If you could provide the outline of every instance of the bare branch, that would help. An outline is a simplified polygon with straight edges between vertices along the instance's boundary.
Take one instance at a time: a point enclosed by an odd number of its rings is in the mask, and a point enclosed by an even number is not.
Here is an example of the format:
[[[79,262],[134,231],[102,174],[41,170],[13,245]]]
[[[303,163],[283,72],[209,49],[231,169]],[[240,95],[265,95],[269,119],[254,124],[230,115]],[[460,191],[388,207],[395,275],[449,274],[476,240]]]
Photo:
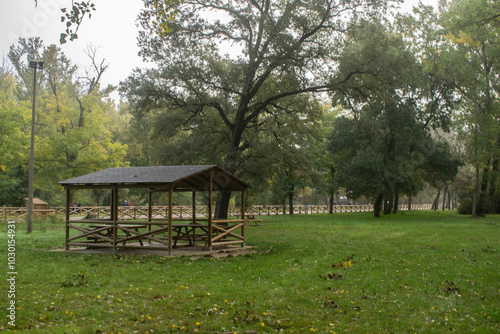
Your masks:
[[[92,93],[98,86],[101,78],[103,74],[108,68],[109,64],[105,63],[105,59],[99,60],[97,58],[97,54],[98,48],[90,44],[85,52],[91,61],[91,65],[92,71],[86,70],[86,77],[82,78],[87,82],[87,90],[86,94],[88,95]]]

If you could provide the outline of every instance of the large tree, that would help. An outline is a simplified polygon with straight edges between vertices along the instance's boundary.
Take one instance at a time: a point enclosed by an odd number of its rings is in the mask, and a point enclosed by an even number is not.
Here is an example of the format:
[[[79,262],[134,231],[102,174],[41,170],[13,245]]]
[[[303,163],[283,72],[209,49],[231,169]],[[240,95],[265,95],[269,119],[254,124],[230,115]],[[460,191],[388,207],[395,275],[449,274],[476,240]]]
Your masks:
[[[435,162],[435,157],[440,157],[444,146],[436,144],[431,136],[431,130],[435,127],[448,127],[449,111],[452,104],[452,91],[443,83],[434,81],[406,46],[400,35],[394,34],[380,22],[363,22],[356,27],[343,52],[340,73],[344,75],[351,75],[354,71],[353,79],[342,86],[336,94],[342,104],[350,111],[350,115],[338,119],[334,124],[333,131],[330,137],[330,150],[334,155],[337,182],[346,188],[353,198],[363,195],[375,199],[374,206],[375,216],[379,216],[382,201],[387,198],[386,213],[396,212],[398,195],[415,195],[423,186],[423,175],[431,169],[448,167],[452,168],[451,178],[456,174],[457,161],[448,158],[446,166]]]
[[[297,191],[307,186],[312,187],[314,182],[319,176],[317,156],[318,143],[323,139],[317,130],[322,119],[322,108],[318,101],[309,101],[306,96],[302,96],[302,102],[294,106],[294,112],[290,108],[288,113],[277,112],[272,116],[260,117],[263,127],[250,136],[256,140],[252,143],[250,150],[253,156],[241,168],[249,175],[252,169],[267,177],[272,185],[273,199],[278,203],[283,204],[287,199],[290,214],[293,214],[293,203]],[[247,151],[242,157],[248,157]]]
[[[222,166],[231,173],[236,173],[243,154],[249,147],[243,138],[250,127],[259,126],[259,116],[280,111],[285,113],[294,102],[294,98],[302,94],[326,92],[336,89],[339,84],[334,77],[345,34],[359,18],[381,13],[390,1],[373,1],[355,0],[338,2],[333,0],[234,1],[222,0],[209,1],[191,0],[178,7],[177,19],[170,24],[171,32],[167,34],[157,34],[156,23],[151,19],[155,12],[148,8],[141,14],[140,23],[143,29],[140,33],[139,44],[143,58],[157,65],[154,69],[137,69],[121,87],[138,114],[154,111],[161,113],[177,113],[181,127],[194,119],[215,113],[219,119],[217,131],[224,131],[224,149],[221,153]],[[218,217],[226,217],[230,194],[222,194],[219,198],[216,213]],[[348,75],[341,80],[350,80]]]
[[[451,42],[441,51],[449,57],[448,68],[449,78],[462,98],[463,103],[459,117],[464,125],[461,129],[468,137],[470,155],[468,160],[475,167],[475,182],[472,200],[472,217],[487,212],[495,213],[500,212],[500,186],[500,105],[498,100],[500,96],[500,47],[498,43],[500,36],[500,5],[498,1],[482,0],[478,1],[466,0],[455,0],[450,3],[448,10],[442,13],[441,22],[447,33],[445,37]]]
[[[30,103],[33,77],[33,70],[29,71],[25,60],[28,54],[44,61],[44,67],[40,76],[41,80],[37,95],[35,156],[36,177],[35,184],[37,191],[44,191],[46,200],[57,198],[57,181],[77,176],[108,167],[115,167],[123,165],[126,146],[116,141],[112,136],[110,129],[111,117],[116,112],[112,103],[107,97],[113,87],[100,88],[100,80],[106,69],[104,61],[97,61],[95,50],[89,49],[88,53],[91,65],[90,69],[83,75],[78,70],[56,45],[45,47],[39,38],[21,39],[18,44],[11,46],[9,57],[20,80],[24,85],[19,91],[19,99]]]
[[[31,116],[29,103],[19,100],[16,93],[19,84],[12,74],[10,68],[4,58],[0,68],[0,204],[10,206],[20,206],[24,204],[22,199],[26,196],[27,182],[27,169],[22,168],[26,166],[28,147],[29,149],[30,122]]]
[[[421,5],[414,9],[414,15],[400,18],[400,29],[416,54],[420,56],[422,63],[430,72],[437,81],[445,82],[450,87],[454,89],[454,94],[461,101],[456,106],[455,118],[457,127],[468,153],[467,161],[475,171],[470,201],[464,198],[463,203],[472,203],[470,211],[474,217],[479,212],[496,212],[500,204],[499,177],[500,135],[498,98],[500,85],[499,81],[500,49],[498,44],[500,20],[500,6],[498,1],[482,0],[454,0],[447,2],[442,2],[437,12],[431,7]]]

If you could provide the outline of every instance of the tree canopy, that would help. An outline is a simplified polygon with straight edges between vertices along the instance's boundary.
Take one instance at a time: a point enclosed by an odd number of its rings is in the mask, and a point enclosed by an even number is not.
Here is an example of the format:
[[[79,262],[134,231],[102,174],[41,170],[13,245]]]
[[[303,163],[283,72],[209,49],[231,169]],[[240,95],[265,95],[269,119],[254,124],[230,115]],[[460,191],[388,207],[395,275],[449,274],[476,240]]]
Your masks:
[[[222,166],[231,173],[236,173],[244,152],[250,148],[244,138],[250,127],[260,127],[263,116],[292,111],[297,99],[301,94],[326,92],[337,88],[339,82],[335,76],[335,72],[345,33],[351,29],[356,19],[378,15],[389,3],[385,1],[363,1],[357,0],[338,3],[332,0],[306,2],[293,0],[279,2],[265,1],[230,1],[218,0],[207,3],[203,1],[186,1],[178,8],[177,19],[171,23],[171,33],[164,35],[154,33],[155,22],[151,20],[151,10],[144,10],[140,18],[142,29],[139,39],[140,52],[144,59],[158,65],[155,69],[136,69],[121,89],[139,115],[156,109],[165,114],[179,114],[178,124],[187,124],[210,113],[217,115],[219,122],[218,129],[224,132],[225,148],[221,155]],[[229,194],[221,194],[216,211],[219,217],[226,217]],[[229,45],[237,53],[230,55]]]
[[[498,140],[493,138],[499,138],[498,76],[500,55],[497,41],[499,37],[500,7],[497,1],[482,0],[478,1],[464,0],[455,0],[443,4],[437,13],[430,7],[421,6],[415,10],[414,17],[407,16],[401,20],[402,29],[427,68],[438,69],[431,72],[435,78],[451,87],[458,101],[454,107],[455,126],[465,145],[467,152],[467,160],[475,170],[473,190],[470,195],[472,204],[469,212],[476,217],[476,211],[489,212],[496,212],[500,203],[499,186],[499,152]],[[469,202],[463,197],[463,202]]]
[[[445,85],[432,82],[425,70],[407,47],[402,38],[392,32],[378,21],[366,21],[354,28],[342,55],[340,73],[354,77],[334,94],[343,105],[351,111],[350,116],[336,119],[331,136],[329,148],[336,158],[338,183],[347,189],[353,199],[363,195],[374,199],[374,214],[378,217],[382,199],[387,198],[390,204],[386,206],[386,213],[397,210],[397,199],[401,194],[416,195],[424,186],[424,175],[427,170],[439,170],[440,175],[447,174],[445,179],[453,179],[458,171],[458,161],[451,158],[438,164],[435,159],[442,158],[443,147],[434,142],[431,130],[438,127],[448,129],[450,122],[450,108],[453,102],[452,91]]]
[[[294,202],[300,189],[312,188],[332,205],[335,194],[343,193],[352,199],[364,197],[386,213],[397,211],[399,196],[413,197],[425,187],[436,188],[438,195],[451,186],[461,164],[461,200],[473,215],[497,211],[500,206],[498,87],[498,33],[500,9],[496,0],[456,0],[440,3],[437,9],[419,4],[412,13],[400,14],[388,21],[389,9],[398,2],[375,0],[254,1],[232,0],[147,0],[138,18],[140,55],[152,65],[135,71],[121,84],[120,91],[126,100],[115,106],[108,97],[114,87],[100,87],[108,66],[91,47],[86,51],[90,67],[75,66],[56,45],[45,47],[38,38],[22,39],[8,53],[13,69],[0,72],[0,126],[4,134],[0,149],[0,180],[6,189],[22,189],[26,170],[26,129],[32,91],[32,72],[23,60],[28,53],[46,62],[46,67],[37,77],[39,86],[37,123],[36,191],[49,194],[58,192],[51,185],[54,180],[113,165],[216,164],[254,184],[248,199],[275,203]],[[60,43],[77,38],[79,26],[98,9],[91,0],[71,3],[61,19],[66,29]],[[223,192],[218,199],[216,215],[225,218],[231,195]]]
[[[1,110],[8,109],[11,121],[3,146],[19,145],[17,152],[9,148],[10,153],[19,152],[19,156],[28,156],[25,137],[31,132],[26,126],[26,122],[31,119],[31,93],[33,82],[33,74],[25,63],[26,55],[35,55],[44,62],[44,68],[38,82],[37,100],[35,162],[36,174],[35,182],[39,193],[43,193],[46,199],[56,196],[57,182],[64,178],[70,178],[107,167],[124,165],[124,159],[126,146],[113,139],[110,125],[114,108],[110,101],[105,98],[114,87],[100,88],[100,80],[107,66],[97,59],[95,50],[88,50],[89,59],[93,68],[83,77],[77,72],[78,68],[54,45],[45,47],[39,38],[24,39],[20,38],[18,45],[12,45],[9,56],[20,84],[16,85],[16,92],[10,92],[11,99],[2,99]],[[11,169],[20,164],[12,160],[8,164]]]

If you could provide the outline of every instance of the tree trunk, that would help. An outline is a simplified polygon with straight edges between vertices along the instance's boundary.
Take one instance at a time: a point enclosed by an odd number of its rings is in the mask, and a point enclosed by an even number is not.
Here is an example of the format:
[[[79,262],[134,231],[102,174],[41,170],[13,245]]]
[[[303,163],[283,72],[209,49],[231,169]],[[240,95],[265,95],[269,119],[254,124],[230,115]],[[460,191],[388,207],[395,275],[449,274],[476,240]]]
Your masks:
[[[473,192],[472,201],[472,208],[471,217],[473,218],[477,218],[477,212],[476,214],[477,208],[478,197],[479,187],[479,169],[476,165],[475,172],[475,184]]]
[[[389,198],[389,201],[385,203],[387,204],[384,209],[384,215],[388,215],[391,214],[392,209],[394,201],[393,198],[394,195],[392,193]]]
[[[333,214],[333,209],[334,195],[332,192],[329,197],[329,213],[332,214]]]
[[[411,211],[412,203],[412,196],[408,196],[408,211]]]
[[[234,127],[228,149],[226,157],[226,161],[224,165],[224,169],[228,172],[234,175],[236,171],[237,162],[241,153],[240,146],[241,138],[244,130],[243,121],[238,127]],[[224,192],[220,193],[216,203],[215,212],[215,218],[222,219],[227,219],[230,200],[231,196],[231,192]]]
[[[473,218],[477,218],[478,195],[480,186],[479,181],[479,174],[478,153],[478,129],[479,107],[476,106],[475,110],[474,133],[474,140],[473,138],[474,146],[474,150],[475,170],[474,189],[473,191],[471,217]]]
[[[490,164],[489,160],[487,166],[483,168],[483,173],[481,182],[480,186],[478,204],[476,209],[476,213],[480,216],[484,216],[487,213],[489,213],[488,208],[489,210],[489,205],[487,195],[488,185],[490,181],[490,178],[491,174],[489,168]]]
[[[446,202],[447,194],[449,199],[449,194],[448,185],[445,185],[445,188],[443,193],[442,210],[443,211],[445,210]]]
[[[489,187],[489,203],[490,205],[489,212],[493,214],[497,214],[500,213],[500,207],[496,206],[499,204],[500,200],[499,196],[499,192],[497,192],[497,181],[499,178],[499,170],[500,160],[498,157],[493,160],[491,175],[491,179]]]
[[[381,207],[382,205],[383,193],[380,193],[375,200],[374,205],[374,217],[379,218],[380,218]]]
[[[453,185],[451,185],[450,190],[448,192],[448,211],[450,211],[455,208],[451,208],[453,207]]]
[[[330,194],[329,203],[329,213],[332,214],[333,214],[333,207],[335,191],[334,189],[335,189],[334,183],[335,177],[336,168],[335,168],[332,166],[330,166],[331,180],[332,184],[332,188],[333,188]]]
[[[397,213],[399,208],[398,209],[399,203],[399,195],[397,191],[394,195],[394,201],[393,206],[392,213],[395,214]]]
[[[292,215],[294,214],[293,199],[294,194],[293,189],[292,187],[292,191],[288,193],[289,210],[289,214]]]
[[[228,218],[228,212],[231,195],[231,193],[229,192],[220,192],[217,200],[214,214],[215,218],[224,219]]]
[[[431,209],[432,210],[436,211],[437,210],[439,205],[439,201],[441,190],[441,188],[438,188],[438,191],[436,196],[433,202]]]

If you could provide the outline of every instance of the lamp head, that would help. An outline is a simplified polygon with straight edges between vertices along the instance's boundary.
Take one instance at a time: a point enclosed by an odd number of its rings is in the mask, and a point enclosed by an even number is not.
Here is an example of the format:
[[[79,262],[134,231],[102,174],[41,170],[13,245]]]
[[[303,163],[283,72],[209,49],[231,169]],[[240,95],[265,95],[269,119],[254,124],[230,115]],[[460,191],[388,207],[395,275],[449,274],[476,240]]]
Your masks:
[[[38,61],[40,62],[35,61],[31,61],[30,59],[29,63],[29,67],[35,69],[43,69],[43,66],[44,62]]]

